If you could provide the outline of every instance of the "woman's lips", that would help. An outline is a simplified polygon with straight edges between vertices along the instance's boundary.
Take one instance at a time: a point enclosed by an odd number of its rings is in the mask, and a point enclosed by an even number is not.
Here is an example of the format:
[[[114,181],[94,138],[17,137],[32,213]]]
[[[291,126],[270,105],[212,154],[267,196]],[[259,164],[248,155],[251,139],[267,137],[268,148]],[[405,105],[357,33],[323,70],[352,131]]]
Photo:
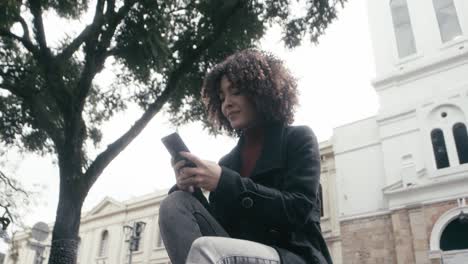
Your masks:
[[[240,113],[240,111],[233,111],[235,112],[230,112],[228,115],[228,119],[232,119],[233,117],[234,116]]]

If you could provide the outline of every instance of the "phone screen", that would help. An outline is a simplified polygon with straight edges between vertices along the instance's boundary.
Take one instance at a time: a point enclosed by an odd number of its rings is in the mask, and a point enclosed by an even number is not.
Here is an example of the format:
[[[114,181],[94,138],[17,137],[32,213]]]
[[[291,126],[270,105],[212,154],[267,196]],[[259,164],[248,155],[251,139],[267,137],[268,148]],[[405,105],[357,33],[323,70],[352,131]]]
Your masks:
[[[175,161],[176,162],[184,158],[178,154],[182,151],[189,152],[191,152],[189,150],[177,132],[176,132],[164,137],[161,139],[163,143]]]

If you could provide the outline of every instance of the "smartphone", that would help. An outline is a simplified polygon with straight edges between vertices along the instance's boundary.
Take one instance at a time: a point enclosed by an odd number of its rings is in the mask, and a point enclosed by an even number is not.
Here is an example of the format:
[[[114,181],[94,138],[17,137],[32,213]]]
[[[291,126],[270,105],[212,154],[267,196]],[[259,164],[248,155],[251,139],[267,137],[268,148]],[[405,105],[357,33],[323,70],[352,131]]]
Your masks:
[[[187,152],[191,152],[189,150],[177,132],[175,132],[162,138],[161,140],[172,157],[175,163],[181,160],[185,160],[186,162],[186,166],[189,167],[196,167],[196,165],[192,162],[180,155],[179,152],[183,151]]]

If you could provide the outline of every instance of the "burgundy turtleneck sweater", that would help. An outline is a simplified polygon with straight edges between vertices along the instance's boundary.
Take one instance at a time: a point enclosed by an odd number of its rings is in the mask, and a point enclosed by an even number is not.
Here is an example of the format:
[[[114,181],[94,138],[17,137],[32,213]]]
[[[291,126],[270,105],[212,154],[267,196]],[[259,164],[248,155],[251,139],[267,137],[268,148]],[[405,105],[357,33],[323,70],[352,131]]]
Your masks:
[[[263,127],[254,127],[248,129],[244,131],[244,141],[241,147],[241,166],[240,175],[243,177],[249,177],[255,167],[255,165],[260,156],[264,141],[264,131]]]

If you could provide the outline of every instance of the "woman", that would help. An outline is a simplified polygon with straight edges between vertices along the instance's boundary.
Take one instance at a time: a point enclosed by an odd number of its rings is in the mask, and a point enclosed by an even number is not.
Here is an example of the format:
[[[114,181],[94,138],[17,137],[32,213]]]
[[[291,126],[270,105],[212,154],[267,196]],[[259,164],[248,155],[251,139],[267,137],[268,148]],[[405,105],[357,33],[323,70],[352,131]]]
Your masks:
[[[202,93],[209,116],[215,126],[229,134],[239,136],[238,144],[232,151],[221,159],[218,164],[203,160],[191,153],[181,152],[182,156],[194,163],[196,167],[185,166],[186,161],[180,161],[173,165],[178,183],[169,191],[169,195],[161,204],[159,222],[162,237],[171,260],[173,264],[193,263],[332,263],[328,250],[320,231],[320,203],[318,195],[320,167],[320,158],[317,141],[311,129],[305,126],[290,126],[297,101],[296,81],[284,66],[282,62],[272,55],[258,50],[249,49],[234,54],[216,66],[205,78]],[[209,203],[201,193],[200,188],[210,191]]]

